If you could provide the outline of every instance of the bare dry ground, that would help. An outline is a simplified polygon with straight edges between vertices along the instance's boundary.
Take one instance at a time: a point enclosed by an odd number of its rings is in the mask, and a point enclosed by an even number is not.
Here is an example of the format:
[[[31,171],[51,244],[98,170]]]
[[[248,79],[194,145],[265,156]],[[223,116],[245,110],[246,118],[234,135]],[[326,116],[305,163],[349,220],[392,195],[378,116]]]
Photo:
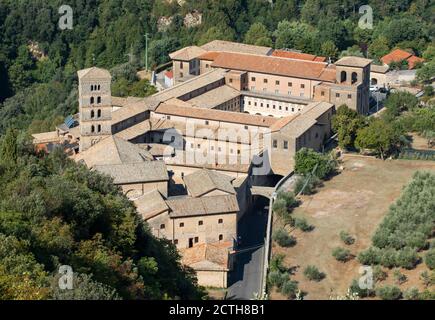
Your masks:
[[[389,207],[400,195],[403,188],[411,179],[415,171],[422,170],[428,170],[435,171],[435,162],[424,161],[394,160],[381,161],[373,158],[349,155],[345,155],[343,162],[344,170],[330,180],[325,182],[315,195],[303,196],[301,206],[294,210],[293,216],[304,216],[316,228],[312,231],[304,233],[298,230],[291,232],[297,239],[297,244],[291,248],[282,248],[275,244],[272,250],[273,254],[282,253],[286,254],[285,265],[289,267],[296,267],[296,272],[292,278],[299,282],[299,288],[306,293],[305,299],[328,299],[332,296],[345,295],[352,279],[360,277],[358,272],[360,265],[356,259],[343,263],[336,261],[332,254],[332,249],[338,246],[349,248],[355,256],[370,246],[372,235],[387,212]],[[417,268],[411,271],[401,270],[409,279],[400,289],[416,286],[423,290],[419,275],[425,268],[424,264],[420,264]],[[326,278],[319,282],[307,281],[303,275],[303,270],[308,265],[314,265],[326,274]],[[347,231],[356,238],[355,244],[348,246],[344,245],[339,236],[341,230]],[[278,293],[271,293],[271,299],[281,299],[286,298]],[[392,283],[392,269],[385,283]]]

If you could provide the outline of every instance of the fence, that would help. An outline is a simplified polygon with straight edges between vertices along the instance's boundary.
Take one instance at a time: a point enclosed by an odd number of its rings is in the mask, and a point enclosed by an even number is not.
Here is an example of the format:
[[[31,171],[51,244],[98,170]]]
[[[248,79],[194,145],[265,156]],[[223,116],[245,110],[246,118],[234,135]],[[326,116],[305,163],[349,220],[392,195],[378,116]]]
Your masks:
[[[431,150],[411,149],[404,149],[399,153],[398,157],[401,159],[418,160],[428,160],[435,161],[435,150]]]

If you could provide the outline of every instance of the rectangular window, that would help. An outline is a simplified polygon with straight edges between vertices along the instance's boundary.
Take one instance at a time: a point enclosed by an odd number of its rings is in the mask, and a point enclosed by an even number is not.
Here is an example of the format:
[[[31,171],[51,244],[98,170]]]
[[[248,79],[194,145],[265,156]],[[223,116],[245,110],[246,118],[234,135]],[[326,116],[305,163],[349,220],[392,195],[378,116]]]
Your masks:
[[[219,236],[219,241],[222,241],[223,240],[223,236],[221,233]]]
[[[321,91],[321,96],[324,96],[325,94],[325,92],[323,91]]]
[[[347,95],[348,99],[352,99],[352,95],[350,94]]]
[[[224,223],[223,222],[223,219],[219,219],[218,222],[220,224]]]
[[[251,81],[254,81],[255,83],[256,79],[255,77],[251,77]]]
[[[288,87],[292,87],[292,82],[288,82]]]
[[[282,106],[279,106],[279,110],[282,110]]]
[[[263,81],[264,83],[268,83],[268,79],[264,79]]]
[[[209,125],[209,121],[207,119],[205,122],[205,125]]]
[[[201,219],[199,222],[198,220],[198,225],[201,225],[199,226],[203,225],[203,221]]]
[[[281,82],[277,80],[275,83],[277,85],[281,84],[279,83]]]
[[[165,229],[165,224],[161,224],[160,227],[160,229]]]
[[[179,225],[180,228],[184,227],[184,223],[182,221]]]
[[[170,120],[171,118],[172,117],[168,115],[166,116],[167,120]]]
[[[247,131],[248,127],[247,124],[246,126],[245,124],[244,129],[246,129]]]
[[[273,140],[273,148],[277,148],[278,142],[277,144],[277,140]]]
[[[340,97],[340,93],[336,93],[336,98],[339,98]]]
[[[305,84],[302,84],[300,85],[301,89],[305,88]]]
[[[288,141],[284,141],[283,143],[283,147],[284,149],[288,149]]]
[[[199,237],[195,237],[194,240],[195,243],[198,243],[199,241]]]
[[[174,239],[174,245],[178,245],[178,239]]]

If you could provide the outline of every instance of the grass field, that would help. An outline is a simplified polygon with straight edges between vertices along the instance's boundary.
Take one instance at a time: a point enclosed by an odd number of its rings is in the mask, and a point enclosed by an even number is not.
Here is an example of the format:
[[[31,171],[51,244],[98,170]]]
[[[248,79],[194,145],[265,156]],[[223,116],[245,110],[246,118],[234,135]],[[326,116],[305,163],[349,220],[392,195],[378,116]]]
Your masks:
[[[359,252],[369,247],[371,243],[371,236],[387,212],[389,207],[400,195],[402,188],[410,181],[413,174],[419,170],[428,170],[435,171],[435,162],[403,160],[391,160],[383,161],[373,158],[349,155],[345,155],[342,163],[344,170],[330,180],[325,182],[315,195],[302,197],[302,204],[292,212],[295,217],[303,216],[316,228],[310,232],[304,233],[298,230],[292,231],[298,242],[293,248],[282,248],[273,243],[273,254],[282,253],[286,254],[285,265],[289,267],[295,267],[295,273],[292,279],[299,281],[299,288],[306,293],[304,299],[327,299],[331,296],[342,295],[346,293],[352,279],[359,277],[358,270],[360,265],[355,258],[345,263],[337,262],[331,253],[336,246],[347,247],[356,256]],[[410,271],[401,270],[409,279],[400,289],[416,286],[422,289],[422,282],[418,279],[421,271],[426,270],[424,264],[420,264],[416,269]],[[318,283],[306,280],[303,275],[303,270],[308,265],[316,265],[327,277]],[[347,231],[356,238],[355,244],[348,246],[344,245],[339,236],[341,230]],[[279,293],[271,292],[271,299],[285,299]],[[392,283],[392,269],[385,283]]]

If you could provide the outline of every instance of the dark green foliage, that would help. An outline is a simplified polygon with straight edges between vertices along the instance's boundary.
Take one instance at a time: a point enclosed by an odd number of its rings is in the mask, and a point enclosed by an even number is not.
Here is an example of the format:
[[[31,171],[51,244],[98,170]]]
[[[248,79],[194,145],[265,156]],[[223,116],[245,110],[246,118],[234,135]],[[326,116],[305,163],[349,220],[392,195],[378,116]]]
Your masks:
[[[281,293],[291,299],[294,299],[296,296],[299,289],[298,288],[298,282],[296,281],[290,280],[286,280],[282,285],[281,289]]]
[[[8,150],[16,150],[16,161],[6,167],[0,164],[0,181],[3,187],[0,191],[0,299],[42,299],[52,297],[58,299],[82,299],[86,298],[105,299],[160,299],[166,296],[174,298],[200,298],[202,293],[197,286],[193,271],[182,266],[176,248],[166,241],[154,238],[136,211],[135,207],[112,182],[110,178],[90,171],[85,167],[67,159],[61,149],[57,149],[47,156],[37,156],[27,151],[25,147],[9,145]],[[65,293],[57,291],[50,283],[55,282],[58,275],[58,267],[63,264],[70,265],[78,276],[76,280],[77,287],[73,292]],[[11,290],[2,290],[4,286]]]
[[[319,271],[317,267],[312,265],[310,265],[305,268],[303,273],[305,277],[309,280],[314,281],[318,281],[316,282],[323,280],[326,276],[323,272]]]
[[[393,286],[385,285],[387,286],[380,287],[376,289],[376,295],[383,300],[397,300],[401,298],[402,297],[402,293],[399,287]]]
[[[282,228],[275,230],[272,237],[274,241],[275,241],[282,247],[290,247],[295,245],[296,244],[296,240],[293,236],[289,235],[287,231],[283,228]]]
[[[420,294],[418,288],[414,287],[410,287],[412,288],[408,288],[403,294],[403,298],[407,300],[420,300]]]
[[[335,247],[332,252],[332,256],[338,261],[343,262],[347,262],[351,257],[350,251],[347,249],[339,247]]]
[[[417,251],[426,247],[427,243],[427,239],[431,237],[434,226],[435,216],[433,197],[432,196],[435,184],[435,175],[428,172],[417,172],[414,176],[412,181],[404,190],[399,200],[392,206],[373,236],[373,246],[359,254],[358,259],[362,264],[371,265],[380,264],[388,268],[397,267],[402,267],[408,269],[412,269],[420,260]]]
[[[388,274],[384,271],[380,265],[375,265],[373,268],[373,279],[375,282],[379,282],[385,280],[388,276]]]
[[[332,121],[332,126],[333,130],[337,133],[338,137],[338,142],[340,147],[346,149],[353,149],[356,136],[358,130],[365,126],[365,120],[363,116],[358,114],[357,112],[349,108],[345,105],[341,105],[337,110],[337,113],[333,116]]]
[[[295,221],[294,226],[302,231],[306,232],[311,231],[314,229],[314,226],[310,225],[305,218],[295,218]]]
[[[301,148],[295,155],[295,172],[300,174],[307,175],[312,173],[315,168],[314,175],[320,179],[324,179],[329,175],[333,173],[337,165],[337,161],[329,155],[324,155],[315,151],[311,149],[305,148]]]
[[[402,273],[401,273],[399,269],[396,269],[393,274],[395,281],[399,286],[407,281],[407,276]]]
[[[435,248],[431,248],[426,254],[424,260],[427,266],[432,270],[434,270],[435,268]]]
[[[351,284],[349,288],[349,289],[351,293],[356,293],[360,299],[361,298],[370,297],[374,295],[374,290],[366,288],[361,288],[358,282],[358,280],[354,279]]]
[[[283,284],[289,279],[289,275],[287,273],[278,271],[271,271],[268,275],[268,282],[269,286],[274,286],[278,288],[279,289],[281,289]]]
[[[344,231],[340,231],[340,239],[347,245],[352,245],[355,241],[355,240],[348,232]]]

